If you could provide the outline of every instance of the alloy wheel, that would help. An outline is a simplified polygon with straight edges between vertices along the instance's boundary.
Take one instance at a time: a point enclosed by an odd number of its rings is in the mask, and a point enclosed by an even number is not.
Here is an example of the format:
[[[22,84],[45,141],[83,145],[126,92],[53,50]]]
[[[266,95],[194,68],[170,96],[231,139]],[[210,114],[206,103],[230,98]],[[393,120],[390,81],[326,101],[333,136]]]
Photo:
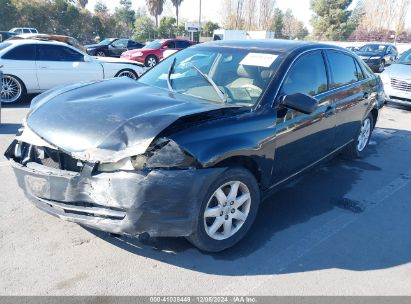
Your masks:
[[[204,219],[204,227],[208,236],[216,240],[223,240],[231,237],[239,231],[246,221],[250,211],[251,203],[251,195],[247,186],[243,183],[239,181],[231,181],[220,186],[213,194],[209,200],[205,209],[203,217]]]
[[[97,52],[96,56],[101,57],[105,57],[106,56],[104,52],[100,51],[98,52]]]
[[[367,144],[371,133],[371,120],[368,118],[366,118],[363,122],[361,127],[359,136],[358,137],[358,141],[357,148],[359,152],[363,151]]]
[[[2,84],[0,96],[2,102],[7,103],[15,102],[16,101],[21,97],[22,93],[22,87],[19,81],[13,77],[8,75],[4,75],[2,79]]]
[[[148,58],[147,62],[149,67],[154,67],[157,63],[155,58],[151,57],[149,58]]]
[[[385,65],[383,61],[379,64],[378,72],[381,72],[379,73],[383,72],[383,71],[385,67]]]
[[[131,71],[123,71],[121,72],[116,76],[119,77],[126,77],[130,78],[134,80],[137,80],[136,74]]]

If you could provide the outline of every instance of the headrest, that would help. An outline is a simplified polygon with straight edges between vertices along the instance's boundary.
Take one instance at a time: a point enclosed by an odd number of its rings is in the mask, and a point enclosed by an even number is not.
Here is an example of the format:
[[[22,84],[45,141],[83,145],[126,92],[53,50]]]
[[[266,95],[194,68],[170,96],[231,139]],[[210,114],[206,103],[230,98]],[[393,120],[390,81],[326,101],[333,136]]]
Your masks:
[[[237,70],[237,75],[240,77],[245,78],[256,79],[260,77],[261,77],[260,74],[259,68],[254,66],[242,65],[240,64]]]

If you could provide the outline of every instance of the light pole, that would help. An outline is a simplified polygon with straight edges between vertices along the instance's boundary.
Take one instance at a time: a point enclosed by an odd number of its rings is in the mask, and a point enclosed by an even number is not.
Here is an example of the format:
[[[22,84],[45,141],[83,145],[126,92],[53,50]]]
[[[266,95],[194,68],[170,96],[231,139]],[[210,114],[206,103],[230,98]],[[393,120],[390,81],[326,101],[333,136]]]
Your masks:
[[[199,0],[199,39],[200,41],[201,31],[201,12],[202,4],[202,0]]]

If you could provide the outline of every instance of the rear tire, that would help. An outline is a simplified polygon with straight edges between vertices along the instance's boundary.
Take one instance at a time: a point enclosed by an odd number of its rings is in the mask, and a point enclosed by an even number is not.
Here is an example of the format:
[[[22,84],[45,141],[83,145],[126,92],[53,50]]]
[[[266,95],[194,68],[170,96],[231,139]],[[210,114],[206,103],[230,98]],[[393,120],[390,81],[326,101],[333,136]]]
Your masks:
[[[126,77],[130,78],[134,80],[137,80],[139,78],[136,72],[130,69],[125,69],[120,71],[114,76],[117,77]]]
[[[342,154],[344,158],[349,159],[353,159],[362,158],[364,155],[364,151],[368,144],[370,140],[374,125],[374,121],[373,117],[370,112],[367,117],[362,121],[361,126],[356,136],[355,140],[346,147]]]
[[[154,55],[149,55],[145,60],[145,66],[151,68],[157,65],[158,63],[158,58]]]
[[[101,57],[106,57],[106,55],[104,51],[97,51],[96,54],[96,56]]]
[[[258,185],[254,176],[247,169],[236,167],[227,170],[220,175],[210,187],[202,201],[197,220],[195,231],[187,239],[195,246],[201,250],[207,252],[218,252],[233,246],[237,243],[246,235],[253,223],[256,217],[260,200],[260,194]]]

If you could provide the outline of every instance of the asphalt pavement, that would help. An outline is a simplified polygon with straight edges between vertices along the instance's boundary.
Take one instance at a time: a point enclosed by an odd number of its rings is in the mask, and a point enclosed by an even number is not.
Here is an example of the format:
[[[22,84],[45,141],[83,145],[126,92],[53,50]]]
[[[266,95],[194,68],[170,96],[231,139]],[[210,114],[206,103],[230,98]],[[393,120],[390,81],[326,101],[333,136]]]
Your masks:
[[[193,247],[183,238],[171,238],[151,239],[142,243],[133,238],[112,236],[57,219],[37,209],[27,201],[17,185],[10,166],[3,157],[0,162],[0,295],[411,295],[411,111],[402,108],[386,107],[380,112],[380,117],[364,159],[352,161],[337,158],[312,171],[267,199],[261,207],[255,224],[246,239],[231,249],[217,254],[204,254]],[[0,129],[0,151],[2,155],[12,139],[28,109],[28,102],[23,104],[3,107]]]

